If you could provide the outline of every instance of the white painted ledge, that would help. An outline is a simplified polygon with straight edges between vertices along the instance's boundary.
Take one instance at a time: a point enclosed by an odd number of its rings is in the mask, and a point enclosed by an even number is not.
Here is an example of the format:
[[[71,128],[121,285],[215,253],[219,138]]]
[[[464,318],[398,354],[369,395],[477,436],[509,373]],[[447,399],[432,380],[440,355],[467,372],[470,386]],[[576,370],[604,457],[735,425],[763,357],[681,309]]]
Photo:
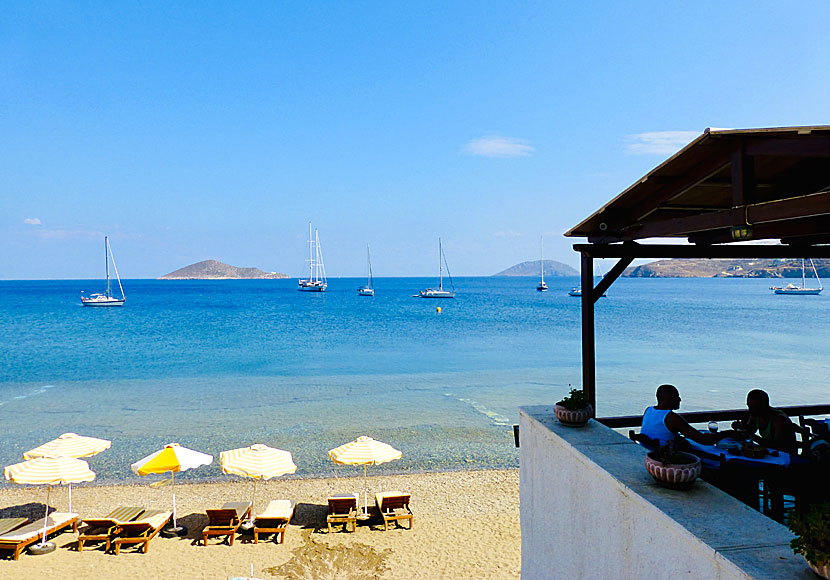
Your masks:
[[[523,580],[620,578],[649,580],[686,578],[694,580],[816,580],[800,555],[794,555],[789,547],[790,530],[699,479],[688,491],[669,490],[656,485],[644,469],[645,450],[615,431],[593,420],[584,428],[564,427],[552,415],[552,406],[520,407],[520,480],[522,547],[522,576]]]

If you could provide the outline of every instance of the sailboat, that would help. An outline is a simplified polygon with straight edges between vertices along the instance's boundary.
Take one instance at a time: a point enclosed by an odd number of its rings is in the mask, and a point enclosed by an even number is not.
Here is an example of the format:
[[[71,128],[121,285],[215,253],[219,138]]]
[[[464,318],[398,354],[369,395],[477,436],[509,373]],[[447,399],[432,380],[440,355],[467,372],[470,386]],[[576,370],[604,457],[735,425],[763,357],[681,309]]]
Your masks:
[[[582,291],[581,287],[573,287],[569,292],[568,290],[568,295],[572,297],[582,297]],[[600,274],[600,279],[604,278],[604,274],[601,263],[599,264]],[[607,297],[607,293],[603,293],[600,297]]]
[[[809,259],[809,260],[818,284],[818,288],[810,288],[806,287],[805,262],[804,258],[801,260],[802,272],[802,283],[801,288],[789,282],[785,287],[771,287],[775,294],[800,295],[816,295],[820,294],[823,288],[812,258]]]
[[[443,254],[441,238],[439,237],[439,288],[428,288],[424,290],[420,290],[419,294],[413,295],[414,297],[427,298],[454,298],[455,291],[454,286],[444,254]],[[452,290],[445,290],[443,287],[443,269],[446,264],[448,276]]]
[[[536,288],[537,291],[542,292],[546,292],[548,289],[547,285],[544,280],[544,269],[543,246],[543,237],[540,237],[540,270],[541,278]]]
[[[81,301],[83,306],[97,307],[112,306],[123,306],[126,299],[111,249],[106,235],[105,238],[105,259],[106,281],[106,289],[104,294],[98,293],[94,293],[88,296],[81,296]],[[121,298],[117,298],[112,296],[109,272],[109,263],[111,259],[116,276],[121,294]]]
[[[364,286],[358,289],[358,295],[363,296],[374,296],[373,281],[371,262],[370,257],[369,246],[367,243],[367,284]]]
[[[319,239],[318,231],[314,229],[312,238],[312,226],[310,221],[309,224],[309,275],[307,279],[300,279],[298,283],[298,290],[306,292],[324,292],[327,287],[327,282],[321,249]]]

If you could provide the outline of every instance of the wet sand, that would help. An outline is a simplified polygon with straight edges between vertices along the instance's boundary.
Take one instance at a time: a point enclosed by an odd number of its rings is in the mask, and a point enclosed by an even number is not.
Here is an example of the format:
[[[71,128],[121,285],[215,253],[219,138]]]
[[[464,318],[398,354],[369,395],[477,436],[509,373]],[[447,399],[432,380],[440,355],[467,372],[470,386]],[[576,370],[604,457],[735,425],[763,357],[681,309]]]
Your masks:
[[[369,478],[369,491],[398,490],[410,493],[415,528],[391,527],[385,532],[378,517],[359,524],[356,533],[344,533],[341,526],[329,534],[326,527],[327,496],[342,492],[362,492],[364,478],[282,479],[258,483],[254,513],[262,511],[270,499],[292,499],[298,503],[283,544],[275,544],[270,537],[256,545],[244,535],[238,535],[232,547],[219,538],[211,538],[207,547],[201,546],[201,529],[208,523],[203,510],[219,507],[226,501],[250,501],[253,488],[250,480],[229,479],[225,482],[175,485],[179,520],[190,529],[186,538],[169,539],[158,536],[152,540],[147,555],[128,547],[118,556],[104,553],[102,547],[85,546],[83,553],[76,552],[77,535],[69,532],[56,536],[57,551],[43,556],[21,555],[20,560],[0,559],[0,578],[7,580],[46,578],[149,579],[225,579],[250,575],[252,564],[256,578],[334,578],[353,579],[520,578],[519,480],[518,470],[490,470],[378,476]],[[141,505],[147,508],[171,509],[170,487],[81,485],[73,488],[73,510],[85,517],[101,516],[119,505]],[[4,486],[0,491],[0,516],[42,517],[47,490],[42,487]],[[69,508],[66,487],[53,488],[50,505],[62,512]]]

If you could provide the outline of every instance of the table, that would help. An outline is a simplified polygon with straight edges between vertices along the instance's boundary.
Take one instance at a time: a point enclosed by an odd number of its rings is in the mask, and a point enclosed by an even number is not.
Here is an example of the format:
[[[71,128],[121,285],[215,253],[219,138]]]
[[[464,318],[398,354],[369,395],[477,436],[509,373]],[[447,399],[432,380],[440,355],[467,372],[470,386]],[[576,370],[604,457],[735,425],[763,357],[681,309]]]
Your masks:
[[[752,458],[741,455],[734,454],[727,450],[714,445],[704,445],[688,439],[686,439],[690,447],[690,452],[694,454],[695,450],[704,452],[708,455],[720,456],[722,455],[727,463],[737,462],[751,466],[759,467],[766,466],[789,467],[791,459],[789,454],[782,451],[778,451],[778,455],[766,455],[761,458]],[[720,467],[720,462],[708,457],[700,457],[704,467],[716,469]],[[729,438],[724,438],[722,442],[730,442],[740,444],[740,440]]]

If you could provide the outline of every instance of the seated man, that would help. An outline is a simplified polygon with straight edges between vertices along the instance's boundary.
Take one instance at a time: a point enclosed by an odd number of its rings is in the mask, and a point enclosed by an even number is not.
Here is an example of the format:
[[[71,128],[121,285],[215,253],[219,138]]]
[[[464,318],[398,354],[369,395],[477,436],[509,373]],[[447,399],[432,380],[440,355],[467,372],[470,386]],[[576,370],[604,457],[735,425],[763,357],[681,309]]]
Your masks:
[[[679,434],[703,445],[713,445],[729,433],[703,433],[694,428],[682,417],[673,411],[680,407],[681,400],[678,390],[673,385],[665,384],[658,387],[656,394],[657,405],[647,408],[643,416],[641,434],[645,435],[658,442],[662,446],[671,441],[676,443],[683,438],[678,438]]]
[[[757,433],[761,441],[766,447],[792,453],[797,451],[795,434],[792,423],[787,415],[783,411],[770,407],[768,394],[764,391],[759,389],[753,389],[747,395],[746,403],[750,414],[746,420],[733,422],[733,428],[751,433]]]

